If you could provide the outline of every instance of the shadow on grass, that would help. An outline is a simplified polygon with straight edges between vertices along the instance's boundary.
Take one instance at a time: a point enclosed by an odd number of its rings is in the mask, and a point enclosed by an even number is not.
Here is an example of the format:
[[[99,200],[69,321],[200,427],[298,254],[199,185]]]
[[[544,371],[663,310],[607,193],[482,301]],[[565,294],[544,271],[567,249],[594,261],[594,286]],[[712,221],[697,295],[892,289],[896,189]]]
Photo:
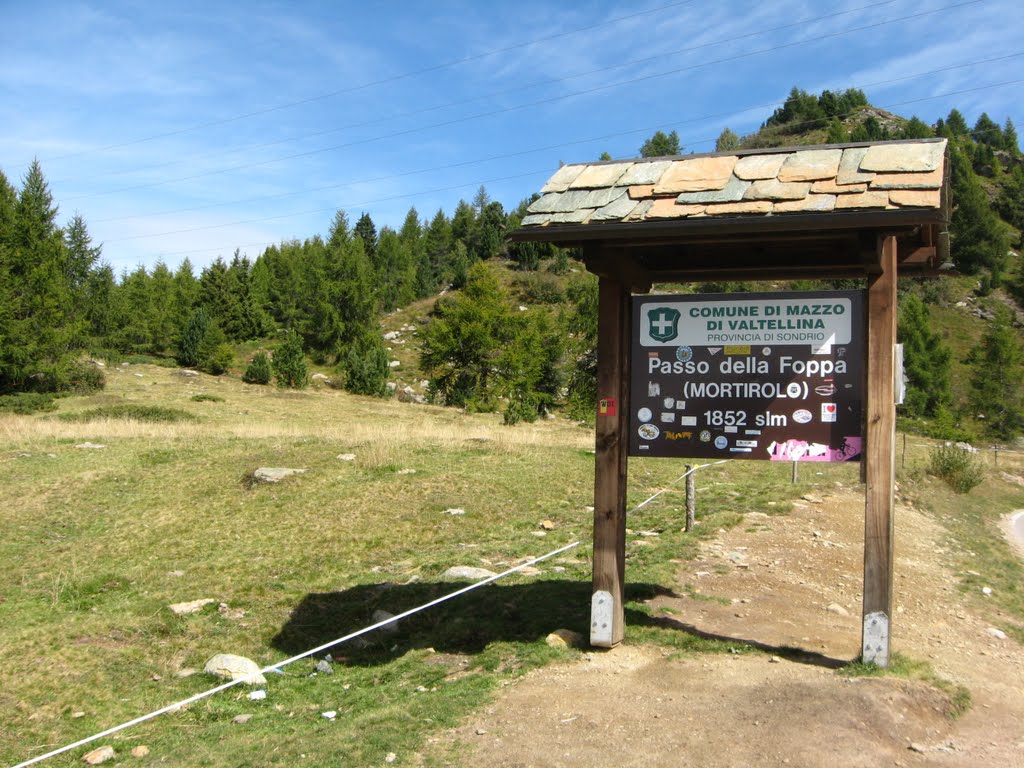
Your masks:
[[[412,649],[431,648],[440,653],[476,655],[495,642],[533,642],[562,627],[587,635],[590,619],[591,583],[563,580],[546,580],[523,584],[491,584],[401,620],[395,632],[382,628],[324,650],[341,662],[356,666],[371,666],[389,662]],[[293,656],[375,623],[373,612],[380,610],[396,615],[436,599],[467,585],[464,581],[431,583],[359,585],[341,592],[307,594],[271,642],[275,649]],[[651,616],[627,606],[626,627],[649,627],[681,632],[681,639],[753,648],[797,662],[834,669],[844,666],[847,662],[800,649],[770,646],[759,641],[714,634],[671,618]],[[626,586],[626,603],[646,601],[658,596],[679,596],[656,584],[632,583]]]

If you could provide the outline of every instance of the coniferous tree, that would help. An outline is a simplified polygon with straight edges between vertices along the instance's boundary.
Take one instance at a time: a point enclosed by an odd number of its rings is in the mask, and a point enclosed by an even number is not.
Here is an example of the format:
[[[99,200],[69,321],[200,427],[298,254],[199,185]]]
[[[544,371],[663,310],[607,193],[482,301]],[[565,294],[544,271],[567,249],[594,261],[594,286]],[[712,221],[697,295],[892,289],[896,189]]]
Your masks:
[[[177,360],[181,366],[190,368],[198,367],[201,357],[201,346],[211,322],[210,316],[205,308],[199,307],[193,312],[181,333],[178,348]]]
[[[309,383],[308,369],[302,348],[302,338],[293,330],[287,330],[281,343],[274,352],[271,364],[278,387],[300,389],[305,388]]]
[[[901,410],[909,416],[934,418],[942,415],[952,402],[950,378],[952,352],[939,333],[933,330],[930,315],[926,306],[916,294],[907,294],[901,302],[898,329],[898,341],[903,344],[904,358],[904,369],[907,380],[907,390]]]
[[[79,297],[90,273],[98,263],[102,251],[101,247],[92,245],[92,239],[88,232],[87,226],[82,216],[76,213],[64,231],[64,240],[67,257],[67,281],[72,292]]]
[[[986,434],[997,439],[1010,440],[1020,434],[1024,428],[1024,389],[1020,386],[1024,376],[1024,352],[1021,348],[1020,339],[1011,326],[1008,312],[1001,307],[995,318],[990,322],[979,347],[975,349],[970,359],[972,371],[970,401],[975,417],[981,420]]]
[[[1004,141],[1003,148],[1010,154],[1011,158],[1017,158],[1020,153],[1019,142],[1015,127],[1011,119],[1007,116],[1003,130],[1003,137]]]
[[[958,110],[954,108],[950,112],[945,121],[945,129],[949,137],[959,137],[966,136],[969,132],[969,128],[966,121],[963,116]]]
[[[169,268],[162,260],[158,260],[149,278],[149,303],[147,319],[152,351],[158,354],[174,348],[177,334],[179,330],[178,315],[175,309],[175,286],[174,277]]]
[[[990,206],[986,195],[968,159],[959,147],[952,146],[950,153],[952,195],[955,206],[951,218],[952,256],[957,268],[966,273],[973,274],[985,267],[992,272],[994,285],[998,283],[1006,264],[1008,240],[1002,225]]]
[[[260,350],[253,357],[242,376],[244,383],[265,385],[270,383],[272,376],[271,362],[268,354],[264,351]]]
[[[716,140],[715,149],[716,152],[724,152],[739,149],[741,144],[739,136],[729,128],[727,126],[721,133]]]
[[[81,344],[84,326],[72,311],[72,299],[63,234],[56,224],[57,209],[38,161],[34,161],[26,174],[14,208],[13,220],[9,223],[8,245],[0,256],[6,263],[3,276],[8,286],[3,315],[3,343],[0,347],[0,390],[22,390],[27,388],[52,390],[64,387],[64,372],[71,363],[75,348]],[[9,203],[9,192],[5,183],[0,196]]]
[[[832,118],[828,125],[828,131],[826,137],[826,143],[834,144],[844,143],[850,141],[850,135],[841,121],[837,118]]]
[[[387,383],[389,371],[389,357],[379,330],[376,326],[364,329],[349,343],[339,366],[345,378],[345,389],[354,394],[382,397],[387,391]]]
[[[640,146],[640,156],[645,158],[677,155],[681,154],[682,150],[677,132],[674,130],[667,134],[659,129]]]
[[[355,235],[362,239],[364,250],[372,263],[375,258],[375,253],[378,243],[378,238],[376,228],[372,219],[369,214],[364,212],[358,220],[353,231]]]

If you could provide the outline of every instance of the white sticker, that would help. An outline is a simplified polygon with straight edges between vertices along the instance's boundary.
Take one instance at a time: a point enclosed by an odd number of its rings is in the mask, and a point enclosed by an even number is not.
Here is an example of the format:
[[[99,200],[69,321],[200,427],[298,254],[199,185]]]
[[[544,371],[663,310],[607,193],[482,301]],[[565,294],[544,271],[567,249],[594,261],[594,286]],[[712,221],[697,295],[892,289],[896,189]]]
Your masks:
[[[660,415],[660,422],[667,424],[674,424],[675,422],[676,412],[662,412]]]
[[[821,403],[821,422],[837,422],[837,407],[835,403]]]
[[[693,416],[681,416],[680,421],[680,426],[697,426],[697,417]]]
[[[639,409],[637,414],[638,418],[641,422],[647,422],[651,421],[653,414],[649,408],[644,407]]]
[[[675,399],[670,397],[666,397],[663,401],[664,409],[670,409],[674,408]]]
[[[655,397],[660,396],[660,383],[652,381],[648,381],[648,397]]]

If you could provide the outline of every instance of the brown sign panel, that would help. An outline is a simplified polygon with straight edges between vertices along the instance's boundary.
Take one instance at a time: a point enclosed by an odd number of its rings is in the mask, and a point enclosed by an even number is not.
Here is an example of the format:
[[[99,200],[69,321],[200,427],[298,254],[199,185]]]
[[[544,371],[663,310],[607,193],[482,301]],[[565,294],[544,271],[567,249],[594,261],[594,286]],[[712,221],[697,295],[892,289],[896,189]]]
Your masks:
[[[631,351],[630,456],[752,459],[786,461],[843,461],[859,459],[862,451],[863,351],[863,317],[861,291],[815,291],[811,292],[634,296]]]

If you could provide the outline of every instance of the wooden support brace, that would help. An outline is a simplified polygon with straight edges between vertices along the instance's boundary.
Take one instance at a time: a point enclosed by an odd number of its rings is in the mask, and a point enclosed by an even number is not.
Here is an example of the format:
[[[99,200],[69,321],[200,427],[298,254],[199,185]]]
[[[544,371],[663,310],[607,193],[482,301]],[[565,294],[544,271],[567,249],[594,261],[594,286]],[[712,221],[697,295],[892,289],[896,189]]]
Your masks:
[[[867,293],[867,356],[866,441],[866,481],[863,610],[862,659],[886,668],[889,664],[892,608],[893,550],[893,517],[895,470],[895,415],[894,356],[897,314],[896,273],[897,252],[895,236],[879,238],[879,259],[881,271],[870,278]]]
[[[602,276],[599,281],[598,356],[597,391],[599,402],[596,429],[593,555],[593,578],[590,641],[593,646],[613,647],[624,639],[624,597],[629,388],[629,352],[631,321],[630,294],[626,283]]]

